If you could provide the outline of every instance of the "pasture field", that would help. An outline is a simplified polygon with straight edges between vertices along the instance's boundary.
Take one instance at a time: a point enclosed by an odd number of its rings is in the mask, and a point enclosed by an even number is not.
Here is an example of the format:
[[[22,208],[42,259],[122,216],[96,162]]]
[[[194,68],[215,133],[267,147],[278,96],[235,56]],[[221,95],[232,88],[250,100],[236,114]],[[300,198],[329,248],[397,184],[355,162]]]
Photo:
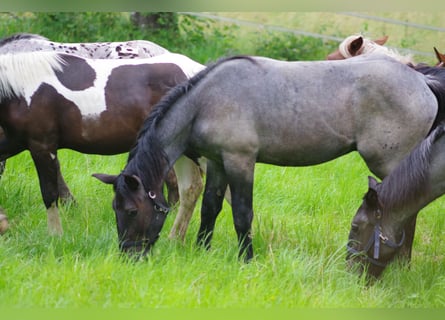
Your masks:
[[[60,238],[51,238],[46,232],[46,214],[41,198],[35,171],[29,154],[25,152],[9,160],[0,185],[0,203],[7,210],[10,220],[10,229],[0,240],[0,306],[21,308],[40,307],[59,308],[64,307],[244,308],[284,307],[339,308],[376,307],[443,307],[445,303],[445,277],[444,250],[441,245],[444,235],[443,199],[436,201],[420,214],[418,224],[411,267],[397,263],[388,268],[380,281],[368,287],[363,279],[347,270],[345,263],[345,247],[351,219],[365,190],[368,172],[358,155],[353,153],[323,165],[304,168],[289,168],[257,165],[254,196],[255,217],[253,227],[255,258],[249,265],[238,261],[236,240],[230,209],[227,203],[218,219],[211,251],[196,248],[195,238],[199,224],[199,210],[195,212],[184,244],[167,239],[167,234],[175,216],[175,210],[171,213],[151,256],[145,261],[135,263],[122,258],[118,252],[114,216],[111,206],[112,189],[91,177],[94,172],[118,173],[127,159],[124,155],[107,157],[89,156],[63,149],[60,156],[62,169],[69,184],[78,201],[76,205],[65,206],[61,211],[65,234]]]
[[[5,173],[0,181],[0,203],[10,219],[10,230],[0,238],[0,308],[68,308],[72,307],[184,309],[233,308],[282,308],[289,309],[312,308],[437,308],[445,306],[445,250],[442,245],[445,235],[445,201],[439,198],[419,214],[411,267],[396,262],[386,270],[381,280],[368,287],[364,279],[347,270],[345,262],[346,244],[351,220],[366,189],[369,172],[358,155],[353,153],[325,164],[303,168],[288,168],[257,165],[255,176],[253,238],[255,257],[249,265],[238,261],[236,239],[229,205],[225,204],[217,222],[211,250],[207,252],[194,245],[199,224],[199,203],[196,209],[184,244],[167,239],[167,235],[175,217],[175,209],[170,213],[160,238],[148,260],[135,263],[119,255],[114,213],[111,207],[112,188],[91,177],[92,173],[118,173],[125,165],[127,155],[109,156],[90,156],[63,149],[59,154],[63,173],[78,203],[60,207],[65,234],[60,238],[47,236],[46,213],[39,189],[37,176],[29,153],[25,152],[8,160]],[[390,45],[429,51],[434,45],[445,52],[444,38],[440,32],[426,34],[408,29],[394,32],[371,21],[362,21],[349,25],[346,18],[338,15],[336,21],[327,19],[337,15],[330,13],[223,13],[236,18],[274,24],[342,37],[362,30],[371,36],[390,35]],[[11,17],[3,13],[0,17],[0,29],[2,36],[21,31],[40,33],[56,41],[104,41],[121,40],[125,37],[144,38],[144,33],[128,33],[113,25],[96,29],[92,23],[86,25],[92,29],[84,33],[97,38],[83,38],[81,33],[73,34],[68,23],[39,25],[26,17]],[[197,38],[182,45],[163,42],[163,38],[146,38],[205,64],[227,53],[253,53],[255,43],[233,35],[242,34],[244,29],[236,28],[215,34],[220,38]],[[399,15],[386,13],[380,15],[444,28],[443,13]],[[311,57],[324,57],[333,47],[320,44]],[[105,32],[111,30],[116,33],[109,37]],[[310,46],[305,53],[313,54]]]

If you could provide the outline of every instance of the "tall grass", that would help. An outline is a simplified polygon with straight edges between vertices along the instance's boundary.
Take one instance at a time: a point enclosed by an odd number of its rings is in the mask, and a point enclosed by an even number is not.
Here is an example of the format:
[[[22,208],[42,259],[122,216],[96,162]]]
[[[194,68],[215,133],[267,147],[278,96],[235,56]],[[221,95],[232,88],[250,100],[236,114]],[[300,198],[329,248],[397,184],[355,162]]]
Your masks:
[[[199,223],[199,203],[184,244],[168,240],[167,234],[175,217],[175,209],[169,216],[160,238],[148,260],[136,263],[127,260],[119,254],[114,213],[111,207],[112,189],[91,177],[94,172],[119,173],[125,163],[127,155],[109,156],[90,156],[63,149],[59,154],[63,173],[78,202],[61,208],[62,221],[65,232],[61,238],[47,236],[46,216],[38,185],[37,174],[27,151],[9,160],[0,184],[0,204],[9,216],[10,230],[0,238],[0,307],[147,307],[170,308],[279,307],[295,308],[306,307],[443,307],[445,303],[445,270],[443,241],[445,220],[443,199],[434,202],[419,215],[411,267],[396,263],[390,266],[381,280],[368,287],[362,278],[347,270],[345,263],[345,246],[351,220],[366,189],[368,171],[357,154],[353,153],[326,164],[304,168],[288,168],[258,165],[255,173],[253,240],[256,258],[248,265],[238,261],[236,238],[229,205],[225,204],[217,222],[211,250],[205,251],[194,245]],[[206,26],[191,24],[184,27],[190,37],[173,39],[152,38],[145,32],[128,27],[128,20],[111,14],[105,28],[65,23],[54,24],[52,28],[35,19],[35,15],[26,13],[16,16],[0,15],[0,28],[4,36],[18,31],[40,33],[56,41],[115,41],[130,38],[143,38],[157,42],[173,51],[178,51],[204,63],[229,53],[249,53],[262,48],[258,54],[267,55],[270,51],[287,58],[288,51],[280,51],[281,44],[270,45],[277,36],[271,35],[262,42],[248,42],[244,47],[236,36],[238,30],[229,28],[212,31]],[[310,43],[319,49],[316,54],[321,58],[331,49],[321,43]],[[96,19],[94,14],[83,16],[91,25]]]
[[[345,246],[351,218],[356,209],[365,190],[367,170],[357,154],[351,154],[326,164],[304,168],[288,168],[258,165],[255,177],[254,203],[255,217],[253,227],[255,258],[249,265],[238,261],[236,239],[229,205],[225,205],[218,219],[211,251],[206,251],[194,245],[199,222],[199,205],[196,211],[184,244],[168,240],[167,233],[175,216],[175,210],[168,218],[160,239],[147,260],[135,263],[119,255],[114,217],[111,207],[112,189],[89,176],[95,172],[119,172],[125,162],[124,155],[108,157],[90,156],[64,150],[61,155],[62,170],[77,199],[77,204],[62,208],[62,217],[65,233],[60,239],[47,236],[45,210],[39,192],[35,171],[29,156],[26,152],[8,161],[7,169],[1,181],[0,201],[10,217],[11,228],[0,240],[0,306],[31,307],[172,307],[180,308],[227,307],[439,307],[445,304],[445,272],[443,250],[440,245],[443,238],[443,201],[437,201],[419,216],[419,223],[411,268],[395,263],[389,267],[380,281],[371,286],[366,286],[364,279],[347,270],[345,263]]]

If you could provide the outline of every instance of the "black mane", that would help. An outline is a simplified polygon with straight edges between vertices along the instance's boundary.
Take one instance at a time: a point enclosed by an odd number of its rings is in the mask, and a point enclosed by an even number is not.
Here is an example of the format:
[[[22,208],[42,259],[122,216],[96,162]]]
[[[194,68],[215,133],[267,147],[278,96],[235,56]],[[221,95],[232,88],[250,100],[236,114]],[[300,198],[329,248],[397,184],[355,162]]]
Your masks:
[[[248,56],[233,56],[231,57],[223,58],[214,63],[209,65],[204,69],[189,79],[169,90],[153,108],[149,115],[144,122],[143,126],[139,132],[136,145],[130,152],[128,160],[130,160],[138,150],[139,140],[142,140],[144,136],[152,136],[152,131],[154,131],[157,124],[164,116],[172,105],[180,98],[189,91],[203,78],[210,72],[224,62],[236,59],[247,59],[255,63],[256,63],[254,59]]]
[[[425,75],[427,84],[436,97],[438,101],[438,112],[434,121],[430,132],[436,128],[439,124],[445,120],[445,68],[441,67],[429,66],[424,64],[420,64],[416,66],[412,66],[413,69]]]
[[[445,134],[445,123],[443,122],[432,131],[430,135],[419,144],[383,181],[380,185],[379,194],[383,201],[385,208],[389,209],[409,205],[409,203],[428,193],[430,186],[430,181],[429,170],[431,163],[431,156],[433,148],[435,142]]]
[[[195,85],[209,73],[224,62],[236,59],[247,59],[255,63],[254,59],[248,56],[231,56],[233,57],[223,58],[212,64],[188,80],[174,87],[165,95],[161,99],[154,107],[145,121],[140,131],[135,145],[129,153],[128,161],[124,172],[136,172],[147,185],[143,185],[148,190],[163,181],[165,172],[164,171],[168,162],[167,157],[159,143],[156,133],[156,125],[161,121],[172,105],[195,86]]]
[[[40,35],[27,33],[18,33],[2,39],[0,41],[0,46],[3,46],[11,42],[23,40],[36,39],[42,40],[46,40],[50,41],[48,39]]]
[[[239,56],[234,56],[223,58],[214,63],[209,65],[204,69],[188,80],[180,84],[173,88],[156,104],[148,117],[145,121],[138,138],[139,139],[146,134],[147,131],[155,130],[156,125],[163,117],[167,112],[172,105],[181,97],[189,91],[202,79],[209,73],[217,67],[223,63],[233,60],[240,59],[246,59],[255,63],[257,62],[250,56]]]

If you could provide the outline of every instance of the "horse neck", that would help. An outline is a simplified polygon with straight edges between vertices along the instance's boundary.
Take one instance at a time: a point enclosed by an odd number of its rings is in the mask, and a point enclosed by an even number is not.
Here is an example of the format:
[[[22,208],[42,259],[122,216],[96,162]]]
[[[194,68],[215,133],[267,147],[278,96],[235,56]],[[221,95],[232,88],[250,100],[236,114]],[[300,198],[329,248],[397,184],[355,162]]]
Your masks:
[[[430,136],[426,139],[406,158],[402,162],[388,177],[384,179],[380,187],[379,195],[388,213],[386,219],[389,221],[388,224],[400,229],[402,227],[423,208],[436,199],[445,193],[445,125],[441,125],[432,132]]]
[[[169,111],[166,115],[162,114],[155,120],[148,118],[140,132],[136,148],[130,152],[129,161],[129,165],[134,172],[140,177],[143,182],[144,186],[147,190],[153,190],[154,187],[156,191],[161,190],[165,177],[176,161],[187,149],[187,144],[190,133],[191,123],[193,119],[193,107],[183,106],[184,102],[179,102],[173,103],[171,112]]]

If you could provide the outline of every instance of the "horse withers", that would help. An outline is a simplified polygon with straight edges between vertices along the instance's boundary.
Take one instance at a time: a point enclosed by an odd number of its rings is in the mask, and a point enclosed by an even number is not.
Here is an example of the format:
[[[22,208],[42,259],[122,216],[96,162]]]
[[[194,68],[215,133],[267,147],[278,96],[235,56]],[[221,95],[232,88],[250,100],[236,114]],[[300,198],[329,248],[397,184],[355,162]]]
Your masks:
[[[49,52],[23,52],[19,53],[0,55],[0,125],[4,130],[6,137],[0,145],[0,156],[11,156],[23,150],[29,150],[37,170],[42,194],[48,215],[48,225],[50,233],[61,234],[62,230],[58,212],[58,192],[57,175],[58,169],[57,150],[61,148],[69,148],[83,153],[111,155],[129,151],[134,143],[141,125],[155,103],[171,88],[202,70],[204,66],[180,54],[168,53],[146,59],[109,60],[105,59],[87,59],[79,56]],[[178,180],[181,201],[178,217],[192,210],[201,190],[194,183],[202,184],[199,168],[192,162],[184,158],[176,167],[185,166],[189,169],[178,168],[183,174]]]
[[[201,211],[201,223],[198,234],[198,242],[209,248],[216,220],[221,209],[225,188],[230,185],[233,218],[240,248],[239,254],[249,261],[253,256],[251,233],[254,171],[256,162],[284,166],[307,166],[325,162],[357,150],[370,170],[379,177],[384,177],[428,134],[444,101],[430,89],[440,81],[433,76],[428,77],[391,58],[380,55],[368,55],[345,60],[305,62],[285,62],[262,57],[234,57],[221,60],[174,89],[157,104],[146,121],[123,171],[119,175],[96,174],[102,182],[114,185],[113,209],[116,213],[120,245],[123,250],[146,254],[157,240],[166,216],[166,204],[161,187],[166,173],[182,154],[195,159],[200,156],[207,158],[207,176]]]

